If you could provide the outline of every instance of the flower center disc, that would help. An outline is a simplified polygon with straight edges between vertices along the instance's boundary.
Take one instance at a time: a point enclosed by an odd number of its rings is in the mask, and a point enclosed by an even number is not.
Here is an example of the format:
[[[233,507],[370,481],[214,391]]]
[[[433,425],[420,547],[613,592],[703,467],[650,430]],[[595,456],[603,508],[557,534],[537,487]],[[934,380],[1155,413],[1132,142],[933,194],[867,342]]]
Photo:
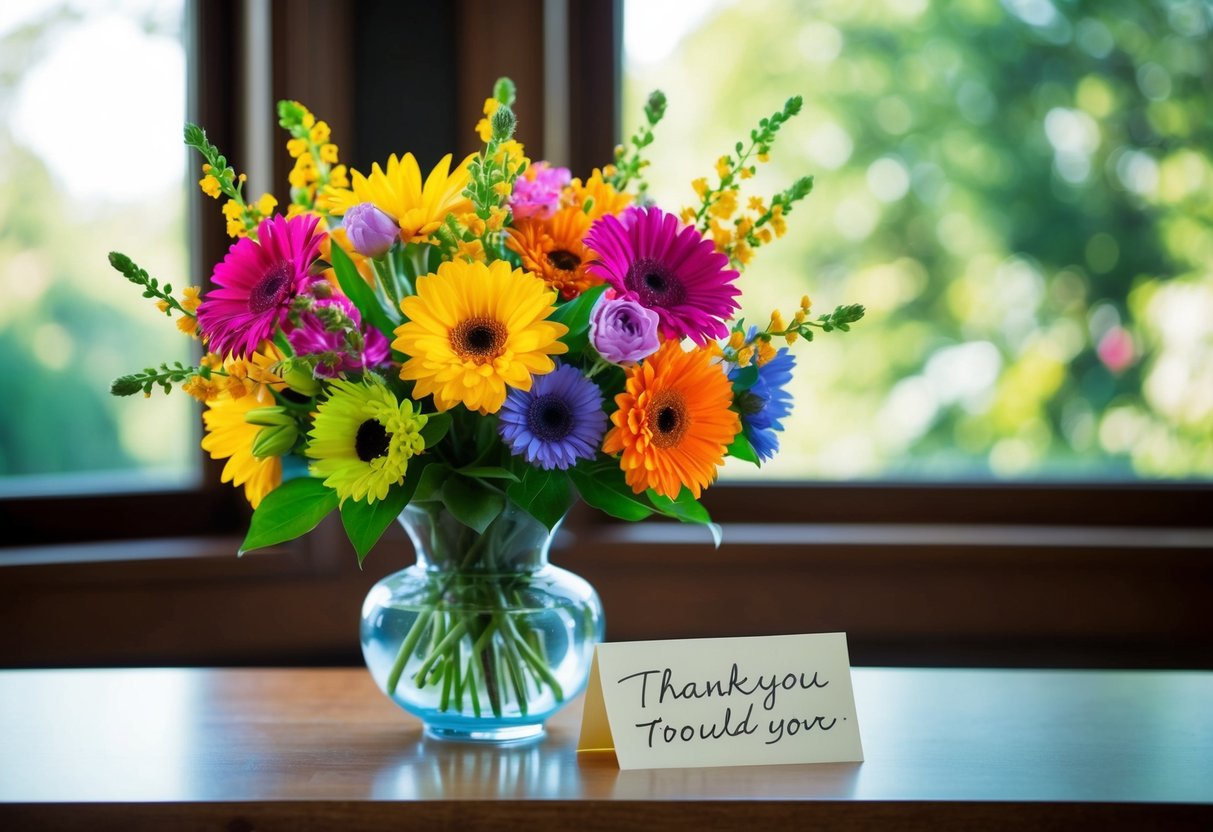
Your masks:
[[[501,322],[488,318],[471,318],[461,322],[450,331],[450,342],[453,350],[461,359],[472,360],[478,363],[485,363],[498,357],[502,353],[507,337],[507,329]]]
[[[573,271],[581,265],[581,258],[575,254],[566,250],[555,250],[546,254],[548,262],[555,268],[562,271]]]
[[[685,402],[681,394],[673,390],[666,390],[657,395],[649,409],[650,423],[653,429],[651,442],[656,448],[667,448],[676,446],[686,434],[690,423]]]
[[[281,262],[264,275],[253,287],[250,292],[248,304],[251,312],[258,314],[281,305],[290,284],[290,277],[292,270],[291,263]]]
[[[685,287],[676,273],[657,260],[642,257],[631,265],[624,279],[625,287],[638,295],[641,303],[647,307],[665,307],[676,306],[684,302],[686,295]]]
[[[527,426],[532,434],[546,442],[560,441],[567,437],[573,430],[572,410],[565,400],[554,394],[546,394],[533,399],[527,411]]]
[[[390,438],[385,428],[377,420],[371,419],[363,422],[358,428],[355,439],[355,451],[361,461],[369,464],[373,459],[387,455],[390,444]]]

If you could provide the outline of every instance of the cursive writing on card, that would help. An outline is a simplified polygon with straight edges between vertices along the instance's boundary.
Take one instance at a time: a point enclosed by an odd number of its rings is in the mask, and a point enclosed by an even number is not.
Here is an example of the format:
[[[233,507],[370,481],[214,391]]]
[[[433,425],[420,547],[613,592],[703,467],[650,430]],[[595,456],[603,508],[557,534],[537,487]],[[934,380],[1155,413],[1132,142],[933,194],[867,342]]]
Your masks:
[[[756,638],[647,642],[599,645],[588,693],[581,748],[613,747],[623,768],[862,760],[844,634],[826,634]]]

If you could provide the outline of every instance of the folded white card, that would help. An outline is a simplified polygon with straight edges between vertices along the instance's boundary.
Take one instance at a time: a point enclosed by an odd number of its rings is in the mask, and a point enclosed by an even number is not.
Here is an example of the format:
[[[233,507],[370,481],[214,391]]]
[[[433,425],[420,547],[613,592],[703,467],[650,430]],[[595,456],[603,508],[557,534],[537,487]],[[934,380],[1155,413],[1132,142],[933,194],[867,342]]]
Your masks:
[[[598,644],[587,690],[579,751],[614,749],[622,769],[862,761],[863,757],[853,695],[845,633],[614,643]]]

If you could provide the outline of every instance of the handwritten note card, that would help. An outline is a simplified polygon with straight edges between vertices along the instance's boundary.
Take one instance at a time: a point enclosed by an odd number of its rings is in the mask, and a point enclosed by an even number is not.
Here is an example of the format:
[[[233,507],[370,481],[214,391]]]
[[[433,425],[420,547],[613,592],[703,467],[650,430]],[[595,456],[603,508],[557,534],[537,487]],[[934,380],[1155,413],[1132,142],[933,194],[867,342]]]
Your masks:
[[[611,643],[598,645],[587,690],[579,751],[614,749],[622,769],[858,761],[863,759],[844,633],[810,635]]]

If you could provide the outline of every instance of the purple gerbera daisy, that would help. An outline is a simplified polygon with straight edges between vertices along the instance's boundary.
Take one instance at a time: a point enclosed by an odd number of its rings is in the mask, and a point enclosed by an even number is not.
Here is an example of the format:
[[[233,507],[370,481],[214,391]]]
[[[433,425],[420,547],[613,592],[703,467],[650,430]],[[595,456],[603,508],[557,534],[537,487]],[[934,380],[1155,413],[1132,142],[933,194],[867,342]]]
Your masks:
[[[603,409],[603,397],[599,387],[571,366],[562,365],[549,374],[534,377],[531,391],[511,389],[499,413],[499,432],[513,454],[523,456],[526,461],[545,470],[570,468],[580,459],[594,459],[607,425],[607,417]]]
[[[243,357],[256,351],[261,343],[272,335],[275,326],[284,322],[292,299],[317,279],[308,273],[317,256],[324,233],[315,234],[318,218],[313,215],[300,215],[289,219],[277,216],[263,220],[257,228],[257,241],[246,237],[237,241],[214,270],[212,280],[216,287],[207,293],[197,312],[197,320],[213,353]]]
[[[739,308],[735,299],[741,292],[733,283],[740,273],[728,267],[728,257],[721,253],[693,227],[682,227],[678,217],[655,208],[631,208],[621,219],[608,214],[597,220],[586,235],[585,242],[599,257],[588,271],[607,281],[621,294],[656,312],[660,316],[662,336],[678,340],[687,336],[703,347],[710,338],[727,336],[726,322]]]
[[[385,363],[389,353],[389,345],[385,336],[376,328],[362,325],[361,313],[348,298],[338,295],[316,301],[317,311],[300,315],[299,325],[288,334],[289,343],[297,355],[316,355],[320,357],[315,369],[318,376],[333,378],[343,372],[352,372],[370,369]],[[330,306],[340,311],[348,321],[345,328],[331,328],[321,310]],[[349,323],[361,334],[363,343],[361,351],[351,346],[347,338]]]

